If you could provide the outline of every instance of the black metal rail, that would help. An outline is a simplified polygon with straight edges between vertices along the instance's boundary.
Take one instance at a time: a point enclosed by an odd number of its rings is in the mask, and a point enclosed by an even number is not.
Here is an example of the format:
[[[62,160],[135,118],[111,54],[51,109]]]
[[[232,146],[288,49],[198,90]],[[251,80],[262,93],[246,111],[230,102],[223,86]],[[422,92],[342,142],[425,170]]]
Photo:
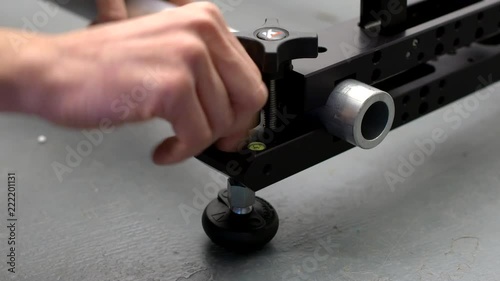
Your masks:
[[[500,42],[495,36],[500,32],[500,2],[492,0],[472,0],[448,1],[434,0],[419,2],[406,8],[406,1],[401,1],[404,8],[403,14],[394,14],[392,20],[377,22],[376,18],[365,16],[370,10],[362,10],[362,19],[345,22],[318,33],[321,53],[317,59],[303,59],[293,61],[294,69],[277,83],[281,125],[276,131],[266,130],[260,139],[268,147],[263,151],[252,151],[245,149],[238,153],[226,153],[210,148],[197,158],[225,174],[232,177],[256,191],[297,173],[352,148],[350,144],[328,134],[310,112],[324,104],[337,83],[347,78],[353,78],[389,92],[396,102],[396,116],[393,129],[405,124],[449,103],[476,91],[480,87],[500,79]],[[363,0],[363,3],[380,2],[374,6],[371,14],[390,13],[385,7],[390,1]]]

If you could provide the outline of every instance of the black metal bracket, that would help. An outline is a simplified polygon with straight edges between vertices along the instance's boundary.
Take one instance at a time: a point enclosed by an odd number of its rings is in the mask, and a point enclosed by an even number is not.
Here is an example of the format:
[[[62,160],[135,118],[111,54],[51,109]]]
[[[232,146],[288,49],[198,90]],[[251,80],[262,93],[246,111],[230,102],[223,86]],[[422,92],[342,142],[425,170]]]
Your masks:
[[[276,128],[272,130],[267,128],[259,135],[259,142],[264,144],[263,149],[252,149],[247,147],[236,153],[223,153],[212,147],[196,158],[223,173],[236,179],[255,191],[259,190],[352,148],[350,144],[328,134],[317,120],[311,117],[310,112],[324,105],[335,85],[350,77],[385,91],[394,98],[396,109],[396,118],[393,125],[394,129],[444,106],[500,79],[500,0],[494,0],[420,1],[406,8],[406,21],[403,16],[395,17],[386,25],[391,32],[373,33],[359,25],[374,19],[368,16],[370,0],[364,0],[364,18],[344,22],[318,32],[320,54],[317,58],[292,60],[293,70],[287,72],[277,84],[277,98],[281,105]],[[388,5],[389,1],[372,0],[377,5]]]

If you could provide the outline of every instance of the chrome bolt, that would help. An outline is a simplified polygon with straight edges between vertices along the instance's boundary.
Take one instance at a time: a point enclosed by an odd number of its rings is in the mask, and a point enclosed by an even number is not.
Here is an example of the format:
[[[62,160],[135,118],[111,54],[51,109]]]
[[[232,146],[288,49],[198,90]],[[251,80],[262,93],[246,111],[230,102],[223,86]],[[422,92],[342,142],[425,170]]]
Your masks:
[[[228,199],[231,211],[234,213],[241,215],[250,213],[253,209],[253,205],[255,202],[255,192],[242,184],[230,178],[228,181]]]

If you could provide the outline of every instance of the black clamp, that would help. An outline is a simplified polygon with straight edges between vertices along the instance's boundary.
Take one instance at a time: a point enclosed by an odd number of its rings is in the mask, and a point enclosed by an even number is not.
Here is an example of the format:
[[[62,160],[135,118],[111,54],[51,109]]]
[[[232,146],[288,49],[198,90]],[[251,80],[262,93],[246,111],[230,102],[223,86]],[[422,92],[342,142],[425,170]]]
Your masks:
[[[318,55],[318,35],[314,33],[290,31],[284,28],[280,27],[278,19],[266,19],[265,24],[261,27],[253,32],[234,32],[252,59],[261,70],[264,77],[270,79],[276,79],[280,77],[290,64],[291,60],[302,58],[316,58]]]

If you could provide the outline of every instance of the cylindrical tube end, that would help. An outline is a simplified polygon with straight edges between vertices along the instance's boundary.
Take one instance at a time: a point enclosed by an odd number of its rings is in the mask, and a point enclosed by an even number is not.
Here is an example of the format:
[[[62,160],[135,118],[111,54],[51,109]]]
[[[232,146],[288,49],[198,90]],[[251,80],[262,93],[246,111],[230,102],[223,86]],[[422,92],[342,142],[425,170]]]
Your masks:
[[[361,148],[368,149],[374,148],[382,142],[389,132],[393,124],[395,109],[393,98],[387,93],[368,85],[353,79],[348,79],[338,84],[331,94],[325,106],[319,110],[319,115],[322,122],[329,133],[347,141],[352,144]]]

